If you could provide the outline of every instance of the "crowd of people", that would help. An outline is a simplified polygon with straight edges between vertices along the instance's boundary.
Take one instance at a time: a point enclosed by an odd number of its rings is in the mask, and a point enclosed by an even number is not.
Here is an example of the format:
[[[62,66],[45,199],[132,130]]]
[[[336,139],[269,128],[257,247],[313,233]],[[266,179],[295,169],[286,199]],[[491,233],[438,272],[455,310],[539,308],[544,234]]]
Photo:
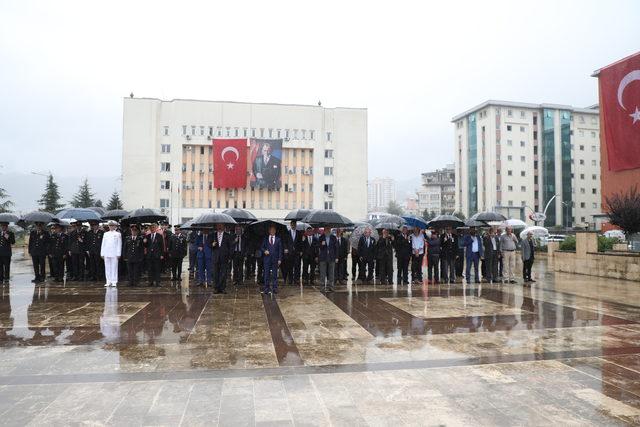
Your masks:
[[[345,285],[350,276],[353,282],[406,285],[423,283],[423,267],[426,263],[427,283],[486,282],[516,283],[516,254],[519,250],[523,266],[524,285],[532,283],[531,269],[535,254],[535,244],[531,233],[521,243],[511,228],[461,229],[425,230],[403,226],[398,229],[380,229],[376,239],[372,234],[373,227],[365,227],[356,245],[344,229],[331,227],[298,229],[296,221],[291,221],[284,231],[272,224],[264,237],[248,233],[244,225],[229,226],[218,224],[212,228],[182,230],[179,224],[172,227],[166,222],[122,226],[114,220],[103,224],[90,220],[87,227],[78,220],[69,224],[51,223],[49,229],[42,223],[36,223],[29,237],[28,250],[33,262],[34,283],[44,282],[47,263],[50,277],[55,281],[104,281],[106,286],[116,286],[120,277],[126,277],[129,287],[141,286],[144,273],[149,287],[161,286],[162,278],[170,274],[170,282],[180,286],[184,258],[188,256],[188,271],[197,287],[213,287],[216,293],[226,293],[228,282],[238,285],[256,283],[264,294],[278,293],[278,284],[317,285],[327,292],[333,292],[336,285]],[[6,259],[4,252],[15,240],[5,226],[0,223],[0,259]],[[8,263],[1,262],[0,279],[8,276]],[[350,275],[346,263],[351,256]]]

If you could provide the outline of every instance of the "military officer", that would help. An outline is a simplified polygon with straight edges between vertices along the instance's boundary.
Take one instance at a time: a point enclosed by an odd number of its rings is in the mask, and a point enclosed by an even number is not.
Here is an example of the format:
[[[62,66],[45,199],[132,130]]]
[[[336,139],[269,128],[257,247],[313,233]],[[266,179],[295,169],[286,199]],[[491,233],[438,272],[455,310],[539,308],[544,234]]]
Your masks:
[[[84,265],[85,251],[85,232],[82,226],[82,223],[76,220],[72,220],[71,225],[72,229],[69,233],[69,247],[68,254],[71,260],[72,273],[71,278],[67,281],[80,281],[84,280],[85,264]]]
[[[172,281],[181,281],[182,269],[183,260],[187,253],[188,242],[187,237],[184,233],[180,231],[180,225],[174,225],[175,233],[170,234],[168,248],[168,252],[170,260]]]
[[[56,282],[63,282],[64,278],[64,262],[68,254],[68,235],[64,232],[61,224],[53,224],[53,232],[50,241],[50,253],[52,264],[52,272]]]
[[[144,240],[140,233],[139,226],[136,224],[130,224],[130,233],[124,239],[124,258],[127,263],[127,270],[129,286],[132,287],[137,286],[139,281],[142,268],[142,264],[144,259]]]
[[[44,223],[40,222],[35,222],[35,229],[30,232],[28,252],[32,259],[35,278],[31,281],[34,283],[40,283],[44,282],[46,275],[45,271],[46,257],[50,236],[50,234],[44,228]]]
[[[88,255],[89,263],[89,280],[94,281],[102,280],[104,276],[104,264],[100,254],[104,232],[100,227],[98,221],[89,221],[90,229],[86,234],[86,242],[85,249]]]
[[[13,232],[9,230],[7,221],[0,223],[0,283],[9,283],[10,273],[10,265],[12,253],[11,245],[15,244],[15,236]]]

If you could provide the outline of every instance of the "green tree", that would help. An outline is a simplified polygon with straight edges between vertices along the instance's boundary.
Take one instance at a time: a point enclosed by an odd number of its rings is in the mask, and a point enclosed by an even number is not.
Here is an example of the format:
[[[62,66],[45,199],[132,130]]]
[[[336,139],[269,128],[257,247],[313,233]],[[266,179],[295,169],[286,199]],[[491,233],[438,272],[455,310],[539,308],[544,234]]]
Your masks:
[[[428,211],[428,209],[425,209],[422,214],[422,217],[426,220],[424,221],[429,221],[433,219],[437,216],[434,211]]]
[[[387,213],[394,215],[398,215],[399,216],[403,214],[403,210],[401,206],[395,201],[391,200],[388,205],[387,208]]]
[[[100,199],[96,199],[94,202],[93,206],[96,207],[103,207],[103,203]]]
[[[94,195],[91,191],[91,189],[86,178],[80,186],[78,191],[71,201],[70,203],[73,207],[78,208],[85,208],[93,206],[94,202]]]
[[[123,205],[121,200],[117,191],[114,191],[111,196],[106,208],[108,210],[123,209]]]
[[[9,194],[2,188],[0,188],[0,213],[9,212],[11,212],[10,208],[15,204],[11,200],[7,200],[9,199]]]
[[[47,184],[46,182],[45,190],[41,197],[37,202],[41,206],[40,209],[42,211],[54,213],[66,206],[62,203],[60,203],[61,196],[59,190],[58,184],[54,180],[52,174],[49,174],[47,178]]]

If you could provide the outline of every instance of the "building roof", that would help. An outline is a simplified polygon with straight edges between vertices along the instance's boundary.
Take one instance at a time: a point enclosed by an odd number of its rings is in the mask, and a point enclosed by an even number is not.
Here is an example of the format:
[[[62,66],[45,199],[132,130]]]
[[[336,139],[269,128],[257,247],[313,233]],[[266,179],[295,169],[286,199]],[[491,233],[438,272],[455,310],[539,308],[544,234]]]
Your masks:
[[[128,96],[122,98],[125,100],[146,100],[164,102],[204,102],[219,103],[238,104],[261,105],[291,106],[296,107],[310,107],[330,109],[346,109],[367,110],[367,107],[326,107],[322,105],[304,104],[282,103],[258,102],[235,101],[215,100],[192,99],[184,98],[176,98],[169,100],[151,97],[134,97]]]
[[[453,117],[450,121],[454,122],[463,118],[472,113],[490,106],[536,109],[545,109],[543,108],[568,110],[576,112],[591,114],[599,114],[599,109],[591,107],[584,108],[574,107],[570,105],[546,103],[539,104],[519,102],[495,100],[488,100],[464,112]],[[596,103],[595,107],[597,107]]]

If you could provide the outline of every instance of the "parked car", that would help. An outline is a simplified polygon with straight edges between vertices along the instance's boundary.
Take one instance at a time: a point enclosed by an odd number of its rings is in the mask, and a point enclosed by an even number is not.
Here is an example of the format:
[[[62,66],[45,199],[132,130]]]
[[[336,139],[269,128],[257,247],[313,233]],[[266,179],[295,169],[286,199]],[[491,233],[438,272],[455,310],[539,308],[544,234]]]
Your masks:
[[[567,236],[566,235],[556,234],[551,234],[546,238],[547,242],[561,242],[565,240]]]
[[[609,230],[605,232],[604,231],[604,236],[608,238],[617,238],[619,241],[624,242],[626,241],[625,234],[620,230]]]

